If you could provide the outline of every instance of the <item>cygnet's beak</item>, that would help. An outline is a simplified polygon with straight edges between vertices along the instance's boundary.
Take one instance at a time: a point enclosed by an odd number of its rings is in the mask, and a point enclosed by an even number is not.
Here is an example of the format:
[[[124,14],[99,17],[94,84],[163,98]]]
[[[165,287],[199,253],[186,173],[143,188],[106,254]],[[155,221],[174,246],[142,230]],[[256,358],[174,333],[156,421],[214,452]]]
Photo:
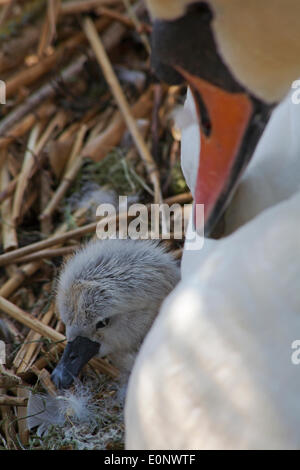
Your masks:
[[[79,336],[72,341],[67,343],[66,347],[59,363],[52,373],[51,378],[53,382],[58,389],[65,389],[69,388],[84,366],[90,359],[98,353],[100,347],[99,343],[92,341],[85,337]]]

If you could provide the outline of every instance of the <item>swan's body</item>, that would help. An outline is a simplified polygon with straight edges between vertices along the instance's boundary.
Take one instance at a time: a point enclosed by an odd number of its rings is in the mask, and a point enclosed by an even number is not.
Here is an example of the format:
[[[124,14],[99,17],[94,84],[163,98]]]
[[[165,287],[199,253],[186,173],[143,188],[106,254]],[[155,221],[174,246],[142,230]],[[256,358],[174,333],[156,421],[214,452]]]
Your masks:
[[[292,363],[292,344],[300,332],[300,308],[299,285],[300,272],[299,217],[300,193],[263,213],[231,236],[216,243],[215,249],[194,274],[180,284],[164,303],[160,313],[145,341],[136,362],[130,379],[126,410],[127,449],[161,449],[298,448],[300,441],[300,410],[299,403],[300,375],[297,366]]]
[[[300,196],[299,188],[300,148],[299,138],[300,110],[288,96],[274,112],[265,132],[257,147],[251,164],[248,168],[225,216],[227,237],[217,241],[204,239],[204,249],[188,251],[190,242],[186,243],[182,265],[182,281],[165,302],[141,349],[130,379],[126,408],[126,445],[128,449],[229,449],[300,448],[299,370],[292,360],[292,346],[300,331],[300,308],[299,285],[300,271],[299,218]],[[199,3],[200,18],[203,25],[207,14],[204,4],[213,12],[212,30],[216,44],[216,57],[224,63],[211,72],[213,88],[207,86],[208,70],[199,68],[201,80],[189,80],[195,88],[198,82],[209,115],[214,108],[209,101],[226,75],[220,100],[227,89],[235,100],[239,85],[262,103],[278,103],[286,96],[292,83],[300,74],[299,50],[300,40],[300,3],[295,0],[268,0],[262,3],[257,0],[212,0]],[[201,144],[195,133],[196,118],[183,133],[182,166],[189,185],[199,204],[206,201],[198,197],[206,193],[205,180],[209,175],[207,171],[201,171],[201,161],[213,136],[201,137]],[[167,21],[157,29],[159,33],[171,22],[187,12],[186,7],[194,2],[186,0],[147,0],[153,16]],[[221,100],[216,117],[224,114],[224,129],[228,124]],[[169,56],[161,45],[161,61]],[[203,240],[199,235],[196,242],[202,247]],[[206,198],[214,204],[222,199]],[[225,158],[225,153],[220,152],[216,157]],[[191,65],[194,51],[190,47]],[[191,79],[191,69],[185,78]],[[225,179],[233,175],[224,172]],[[187,103],[194,114],[193,104]],[[211,97],[205,101],[207,90]],[[226,190],[227,200],[232,193]],[[194,231],[190,220],[189,230]]]

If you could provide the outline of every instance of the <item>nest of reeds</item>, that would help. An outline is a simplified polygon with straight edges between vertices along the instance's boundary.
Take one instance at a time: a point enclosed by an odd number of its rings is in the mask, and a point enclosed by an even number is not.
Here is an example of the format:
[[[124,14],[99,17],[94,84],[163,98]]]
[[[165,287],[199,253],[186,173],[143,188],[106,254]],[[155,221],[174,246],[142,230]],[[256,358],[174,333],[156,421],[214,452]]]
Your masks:
[[[54,427],[42,437],[27,429],[26,422],[28,395],[37,392],[57,394],[49,376],[58,361],[65,344],[64,327],[55,308],[55,279],[65,256],[69,256],[84,241],[95,234],[96,223],[95,208],[100,201],[113,201],[121,194],[145,204],[166,202],[183,204],[191,201],[180,167],[180,140],[172,118],[172,111],[184,101],[185,87],[166,87],[152,75],[149,58],[151,25],[142,1],[122,0],[16,0],[0,2],[0,78],[4,84],[6,103],[0,107],[0,191],[1,217],[0,290],[0,340],[5,343],[6,363],[1,365],[0,384],[0,449],[122,448],[124,429],[122,408],[114,399],[117,390],[116,379],[118,371],[105,360],[92,359],[83,372],[84,380],[90,381],[91,399],[99,417],[90,430],[70,418],[64,428]],[[168,240],[169,247],[179,258],[183,240]]]

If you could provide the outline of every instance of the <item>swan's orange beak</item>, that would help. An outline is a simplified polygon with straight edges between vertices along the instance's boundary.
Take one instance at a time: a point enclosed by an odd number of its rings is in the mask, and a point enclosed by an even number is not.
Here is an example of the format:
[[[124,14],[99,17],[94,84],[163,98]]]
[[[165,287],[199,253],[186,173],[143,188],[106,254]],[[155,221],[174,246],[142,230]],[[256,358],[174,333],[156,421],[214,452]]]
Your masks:
[[[195,216],[194,224],[199,232],[210,235],[222,215],[245,168],[253,154],[273,108],[256,98],[238,81],[220,55],[213,29],[214,12],[206,2],[195,2],[183,16],[172,21],[155,21],[153,25],[152,38],[152,65],[157,77],[169,83],[181,83],[184,79],[189,85],[193,94],[198,114],[201,142],[195,194],[195,203],[204,204],[204,221]],[[201,214],[201,210],[194,213]]]
[[[204,205],[204,220],[199,219],[200,211],[195,211],[195,227],[200,231],[205,226],[205,233],[210,234],[223,212],[245,167],[250,159],[253,149],[247,153],[247,146],[244,145],[245,139],[252,137],[248,135],[249,127],[254,111],[254,106],[250,97],[245,93],[230,93],[184,71],[180,71],[190,85],[193,94],[199,121],[201,143],[195,193],[194,197],[195,203]]]

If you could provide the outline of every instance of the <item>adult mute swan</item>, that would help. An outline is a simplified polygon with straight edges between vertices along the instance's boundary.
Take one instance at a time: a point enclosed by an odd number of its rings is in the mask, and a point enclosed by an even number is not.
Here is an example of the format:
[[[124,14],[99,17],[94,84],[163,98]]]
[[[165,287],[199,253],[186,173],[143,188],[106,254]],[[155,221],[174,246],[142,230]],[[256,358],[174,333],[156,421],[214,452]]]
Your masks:
[[[262,2],[258,0],[210,0],[197,2],[189,0],[148,0],[147,4],[154,18],[154,24],[152,38],[152,58],[153,66],[158,76],[167,81],[177,82],[184,77],[190,85],[195,101],[201,129],[201,151],[193,161],[192,173],[196,175],[194,196],[196,203],[204,204],[205,233],[209,235],[222,214],[234,192],[238,181],[251,157],[274,107],[286,96],[293,81],[300,76],[300,3],[296,0],[266,0]],[[203,224],[202,220],[194,221],[199,230]]]
[[[153,64],[159,75],[175,81],[181,73],[190,83],[196,106],[188,98],[187,105],[195,117],[201,111],[202,140],[195,138],[196,122],[194,117],[182,137],[182,166],[196,202],[205,204],[206,233],[210,233],[232,195],[235,187],[258,142],[254,158],[226,214],[226,231],[232,235],[218,241],[205,240],[204,249],[189,251],[187,242],[182,265],[183,280],[165,302],[141,349],[130,379],[125,412],[127,449],[210,449],[299,448],[300,443],[298,394],[300,379],[294,350],[300,326],[298,283],[300,273],[299,222],[299,142],[297,128],[300,112],[288,97],[275,111],[263,137],[259,140],[273,108],[287,93],[291,84],[300,74],[299,61],[300,5],[297,1],[269,0],[262,3],[257,0],[213,0],[197,3],[184,0],[147,0],[153,17],[164,18],[154,26],[153,49]],[[202,224],[195,220],[188,225],[191,232]],[[204,240],[198,235],[199,249]]]
[[[300,267],[299,220],[300,192],[289,199],[263,212],[232,235],[217,242],[213,251],[202,264],[201,268],[186,280],[181,282],[164,303],[158,317],[143,344],[130,377],[125,414],[127,449],[259,449],[300,448],[299,366],[293,359],[293,347],[300,334],[300,304],[299,287]],[[195,251],[193,255],[201,257],[201,251]]]

